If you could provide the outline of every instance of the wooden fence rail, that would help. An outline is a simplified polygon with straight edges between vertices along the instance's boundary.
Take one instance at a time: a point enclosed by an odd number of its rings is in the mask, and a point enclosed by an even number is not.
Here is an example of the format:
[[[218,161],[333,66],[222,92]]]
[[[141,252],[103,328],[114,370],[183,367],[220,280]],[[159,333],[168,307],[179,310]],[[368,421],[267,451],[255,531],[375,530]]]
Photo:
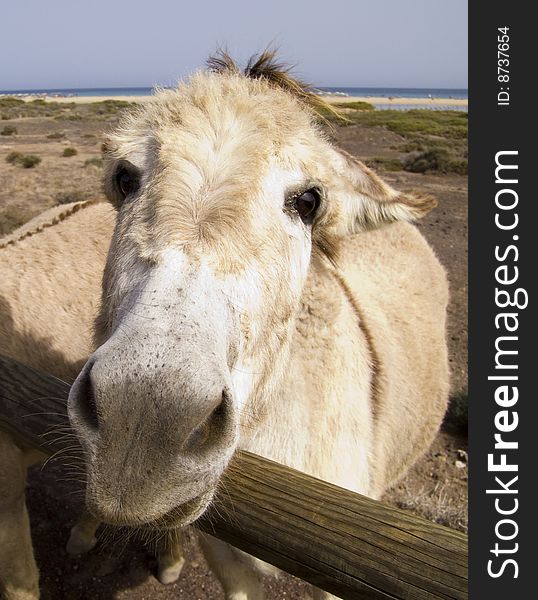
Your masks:
[[[196,523],[199,528],[245,551],[342,598],[361,599],[467,599],[467,539],[464,534],[436,525],[416,516],[319,480],[250,453],[238,452],[229,471],[225,490],[217,496],[214,509]],[[0,428],[9,431],[20,441],[51,454],[74,442],[61,437],[47,435],[54,427],[67,427],[66,402],[69,387],[66,383],[9,359],[0,357]]]

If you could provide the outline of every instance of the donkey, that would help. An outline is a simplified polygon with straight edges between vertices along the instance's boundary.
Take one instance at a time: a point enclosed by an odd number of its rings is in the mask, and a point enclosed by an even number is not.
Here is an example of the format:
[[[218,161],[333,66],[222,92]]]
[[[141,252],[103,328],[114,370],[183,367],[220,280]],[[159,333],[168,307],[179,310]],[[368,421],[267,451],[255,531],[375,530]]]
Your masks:
[[[246,449],[376,499],[403,474],[429,446],[443,417],[449,393],[445,324],[448,293],[445,273],[427,242],[409,222],[421,217],[436,205],[430,196],[396,192],[363,164],[330,144],[318,121],[319,98],[275,61],[273,54],[265,51],[241,71],[225,53],[209,61],[209,71],[197,73],[175,91],[164,91],[126,117],[108,140],[104,175],[106,195],[118,213],[103,278],[101,307],[95,326],[95,349],[73,384],[68,403],[69,417],[84,449],[87,474],[86,503],[92,517],[112,524],[174,530],[194,521],[206,510],[237,447]],[[203,536],[203,548],[229,600],[260,600],[264,595],[257,574],[260,563],[210,536]],[[329,597],[314,589],[315,598]]]
[[[385,224],[422,217],[436,204],[431,197],[397,193],[363,165],[331,146],[316,121],[316,97],[276,62],[270,52],[253,59],[243,73],[226,54],[210,60],[210,72],[199,73],[176,91],[165,92],[126,119],[109,139],[105,173],[105,192],[119,213],[104,274],[102,304],[96,327],[96,348],[73,385],[68,404],[70,419],[86,452],[88,479],[86,499],[90,512],[109,523],[175,528],[196,520],[205,510],[238,446],[375,498],[396,481],[427,447],[438,428],[447,403],[448,377],[445,334],[446,277],[432,251],[415,229],[404,224],[365,234]],[[229,598],[261,598],[260,584],[233,548],[206,538],[206,551]]]

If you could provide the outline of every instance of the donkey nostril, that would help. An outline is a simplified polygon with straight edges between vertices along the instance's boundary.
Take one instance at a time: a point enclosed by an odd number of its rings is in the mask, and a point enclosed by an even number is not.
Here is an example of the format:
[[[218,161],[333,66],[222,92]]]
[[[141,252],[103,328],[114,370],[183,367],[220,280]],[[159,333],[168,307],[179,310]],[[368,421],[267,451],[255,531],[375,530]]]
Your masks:
[[[80,416],[86,426],[94,430],[98,429],[99,424],[97,412],[97,408],[95,394],[90,375],[91,371],[89,371],[80,386],[78,407]]]
[[[214,409],[211,415],[213,417],[220,417],[224,415],[226,408],[227,391],[225,389],[222,393],[221,401],[219,405]]]
[[[206,421],[200,425],[193,431],[188,440],[188,447],[192,449],[196,449],[205,444],[209,437],[210,436],[211,428],[209,421]]]
[[[222,427],[223,422],[225,421],[226,407],[228,395],[227,390],[224,390],[221,397],[221,401],[205,419],[201,424],[196,427],[189,437],[187,443],[187,447],[194,449],[199,448],[207,443]]]

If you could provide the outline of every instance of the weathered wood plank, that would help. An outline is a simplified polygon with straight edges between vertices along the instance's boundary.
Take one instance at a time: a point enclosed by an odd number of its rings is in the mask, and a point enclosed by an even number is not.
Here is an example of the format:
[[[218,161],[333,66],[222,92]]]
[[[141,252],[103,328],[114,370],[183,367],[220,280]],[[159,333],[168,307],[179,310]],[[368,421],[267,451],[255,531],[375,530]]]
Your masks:
[[[425,600],[434,598],[467,599],[467,538],[463,534],[431,523],[413,515],[332,485],[255,455],[240,451],[235,458],[223,481],[213,508],[197,524],[199,528],[255,556],[344,598]],[[10,431],[21,441],[50,454],[74,443],[69,437],[50,435],[49,431],[68,427],[66,411],[67,384],[8,359],[0,358],[0,428]]]

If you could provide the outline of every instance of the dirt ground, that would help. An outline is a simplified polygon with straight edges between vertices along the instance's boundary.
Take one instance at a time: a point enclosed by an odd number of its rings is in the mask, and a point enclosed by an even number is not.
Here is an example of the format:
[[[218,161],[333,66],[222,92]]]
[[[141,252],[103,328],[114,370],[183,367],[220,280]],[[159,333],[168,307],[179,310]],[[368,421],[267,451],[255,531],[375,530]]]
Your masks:
[[[42,600],[156,599],[220,600],[224,595],[197,548],[194,532],[186,540],[187,563],[178,582],[168,586],[161,586],[154,576],[155,562],[149,550],[135,540],[126,541],[119,535],[106,535],[108,540],[84,557],[71,558],[64,551],[69,530],[81,506],[81,499],[61,466],[52,462],[43,469],[33,468],[29,478],[28,501],[37,561],[40,567]],[[67,110],[64,118],[46,117],[18,118],[1,121],[0,130],[6,123],[16,126],[18,134],[0,137],[0,236],[54,204],[94,197],[100,193],[101,168],[86,161],[99,162],[102,131],[115,121],[116,115],[70,119]],[[382,176],[400,190],[413,189],[433,193],[441,203],[419,226],[447,269],[451,287],[448,334],[453,395],[466,393],[467,375],[467,177],[454,174],[417,174],[404,171],[381,172]],[[386,494],[385,500],[443,524],[463,530],[467,528],[467,437],[446,426],[439,434],[428,454],[416,464],[404,480]],[[404,141],[402,137],[383,128],[357,124],[335,128],[333,135],[337,143],[363,160],[373,157],[398,158],[398,147]],[[264,580],[268,598],[300,599],[310,597],[307,586],[287,576],[278,581],[268,578]],[[42,160],[36,167],[27,169],[6,162],[6,157],[13,151],[40,156]],[[75,147],[77,154],[70,157],[62,156],[65,147]]]

